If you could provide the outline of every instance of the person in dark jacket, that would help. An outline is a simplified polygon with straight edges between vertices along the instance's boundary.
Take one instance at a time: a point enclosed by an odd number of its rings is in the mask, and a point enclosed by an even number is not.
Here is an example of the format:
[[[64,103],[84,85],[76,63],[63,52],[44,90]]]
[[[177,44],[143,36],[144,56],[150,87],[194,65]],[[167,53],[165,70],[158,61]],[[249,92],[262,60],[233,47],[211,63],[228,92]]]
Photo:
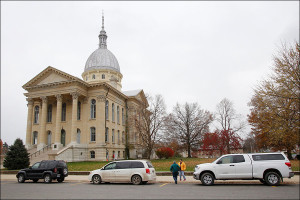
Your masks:
[[[172,171],[173,178],[175,182],[175,184],[177,184],[177,180],[178,172],[180,169],[179,165],[174,161],[170,168],[171,173]]]

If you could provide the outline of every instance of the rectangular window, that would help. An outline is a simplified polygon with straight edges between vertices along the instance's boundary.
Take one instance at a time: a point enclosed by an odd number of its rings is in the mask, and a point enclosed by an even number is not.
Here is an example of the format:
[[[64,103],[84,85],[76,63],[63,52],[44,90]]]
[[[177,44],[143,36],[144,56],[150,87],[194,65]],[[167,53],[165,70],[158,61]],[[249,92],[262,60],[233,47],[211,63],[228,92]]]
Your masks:
[[[62,121],[66,121],[66,103],[63,103],[62,106],[61,120]]]
[[[115,143],[114,136],[114,129],[112,129],[112,143]]]
[[[109,107],[109,103],[110,102],[106,101],[105,110],[105,117],[107,121],[109,118],[109,113],[108,112],[109,110],[108,105]]]
[[[123,158],[125,158],[125,151],[123,151]]]
[[[120,131],[118,129],[118,144],[120,144]]]
[[[114,107],[114,103],[112,103],[112,122],[115,122],[115,118]]]
[[[80,120],[81,116],[81,103],[79,100],[77,107],[77,120]]]
[[[122,108],[122,125],[126,124],[125,123],[124,116],[124,108]]]
[[[117,106],[117,123],[120,124],[119,111],[119,106]]]
[[[109,138],[108,135],[108,130],[110,129],[106,128],[105,135],[105,142],[108,143],[109,142],[108,139]]]
[[[95,128],[93,127],[92,126],[90,130],[91,132],[91,140],[92,142],[96,141],[96,137]]]
[[[284,156],[281,154],[260,154],[256,155],[252,155],[253,160],[255,161],[270,160],[285,160]]]
[[[126,143],[125,142],[125,134],[123,130],[122,135],[122,144]]]
[[[52,104],[48,105],[47,116],[47,122],[52,122],[52,105],[50,105]]]

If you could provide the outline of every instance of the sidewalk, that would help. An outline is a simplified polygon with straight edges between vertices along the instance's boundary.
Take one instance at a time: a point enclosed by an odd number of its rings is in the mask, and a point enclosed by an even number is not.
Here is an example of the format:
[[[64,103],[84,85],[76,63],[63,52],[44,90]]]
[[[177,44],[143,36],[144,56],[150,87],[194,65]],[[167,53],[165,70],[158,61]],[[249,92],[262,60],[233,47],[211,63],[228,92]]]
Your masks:
[[[260,181],[256,180],[225,180],[227,181],[220,180],[216,180],[215,183],[228,184],[261,184]],[[69,176],[65,178],[65,182],[89,182],[88,179],[88,175],[69,175]],[[156,178],[156,182],[161,183],[174,183],[173,177],[171,176],[157,176]],[[300,176],[296,175],[290,179],[288,178],[284,178],[282,184],[299,184],[299,180]],[[16,175],[10,174],[1,174],[1,181],[17,181]],[[179,176],[178,178],[178,182],[179,184],[192,183],[198,184],[202,183],[198,180],[196,180],[191,176],[186,176],[187,180],[185,181],[179,181]],[[40,182],[42,181],[41,179]]]

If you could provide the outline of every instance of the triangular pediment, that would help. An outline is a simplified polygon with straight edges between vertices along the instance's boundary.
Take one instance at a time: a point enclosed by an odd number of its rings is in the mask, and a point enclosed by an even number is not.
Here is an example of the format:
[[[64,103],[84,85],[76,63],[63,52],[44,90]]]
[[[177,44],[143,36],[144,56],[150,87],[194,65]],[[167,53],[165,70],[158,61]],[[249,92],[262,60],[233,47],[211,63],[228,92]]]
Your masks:
[[[78,81],[83,82],[82,80],[78,78],[66,73],[54,68],[49,66],[24,85],[23,86],[24,89],[37,86],[51,84],[55,83],[59,83],[73,81]]]

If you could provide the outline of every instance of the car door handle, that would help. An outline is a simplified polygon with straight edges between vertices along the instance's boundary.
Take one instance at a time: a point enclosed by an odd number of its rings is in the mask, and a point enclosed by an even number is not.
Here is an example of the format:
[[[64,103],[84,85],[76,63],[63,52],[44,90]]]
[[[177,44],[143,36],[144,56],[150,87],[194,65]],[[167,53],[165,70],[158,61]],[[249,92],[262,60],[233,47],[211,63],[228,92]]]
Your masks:
[[[236,166],[234,165],[229,165],[232,166]]]

